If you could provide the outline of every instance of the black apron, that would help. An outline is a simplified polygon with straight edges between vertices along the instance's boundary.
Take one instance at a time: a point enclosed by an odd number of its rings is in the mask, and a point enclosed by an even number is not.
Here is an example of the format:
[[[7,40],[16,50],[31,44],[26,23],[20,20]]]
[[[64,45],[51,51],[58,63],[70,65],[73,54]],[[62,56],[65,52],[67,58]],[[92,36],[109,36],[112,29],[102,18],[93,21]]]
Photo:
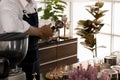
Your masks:
[[[27,80],[33,80],[33,76],[32,75],[33,73],[37,73],[36,79],[37,78],[36,80],[40,80],[39,77],[40,79],[39,73],[40,75],[39,70],[39,61],[38,46],[38,40],[39,38],[35,36],[29,36],[28,50],[25,58],[20,64],[20,67],[22,67],[23,71],[27,73],[26,74]],[[23,15],[23,20],[27,21],[31,26],[38,27],[38,21],[39,23],[38,18],[38,13],[36,12],[31,14],[26,14],[30,17],[28,17],[25,15]]]

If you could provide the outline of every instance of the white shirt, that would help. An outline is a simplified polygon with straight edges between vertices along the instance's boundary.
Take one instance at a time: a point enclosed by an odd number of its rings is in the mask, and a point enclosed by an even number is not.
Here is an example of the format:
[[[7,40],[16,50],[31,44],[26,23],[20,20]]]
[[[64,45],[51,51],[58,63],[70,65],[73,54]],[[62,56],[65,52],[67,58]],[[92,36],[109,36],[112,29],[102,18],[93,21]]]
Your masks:
[[[24,32],[28,30],[30,26],[27,22],[22,19],[23,17],[23,9],[18,1],[19,0],[1,0],[0,5],[0,33],[13,32]],[[24,6],[28,13],[31,13],[35,11],[34,9],[35,7],[34,2],[30,3],[32,4],[27,4],[29,3],[25,0],[20,0],[23,6]]]

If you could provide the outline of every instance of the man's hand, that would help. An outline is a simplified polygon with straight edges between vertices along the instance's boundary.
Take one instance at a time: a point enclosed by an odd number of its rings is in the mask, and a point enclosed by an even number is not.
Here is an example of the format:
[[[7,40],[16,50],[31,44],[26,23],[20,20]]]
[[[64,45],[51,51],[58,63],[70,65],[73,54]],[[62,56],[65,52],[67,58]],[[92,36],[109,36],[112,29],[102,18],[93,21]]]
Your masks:
[[[48,39],[52,37],[54,33],[54,32],[51,28],[50,26],[52,25],[50,24],[46,25],[45,25],[39,28],[38,28],[31,26],[25,33],[32,36],[37,36],[43,39]]]
[[[53,36],[53,32],[50,26],[52,25],[50,24],[46,25],[45,25],[40,28],[39,27],[41,34],[42,32],[42,36],[40,37],[47,39],[48,39]]]

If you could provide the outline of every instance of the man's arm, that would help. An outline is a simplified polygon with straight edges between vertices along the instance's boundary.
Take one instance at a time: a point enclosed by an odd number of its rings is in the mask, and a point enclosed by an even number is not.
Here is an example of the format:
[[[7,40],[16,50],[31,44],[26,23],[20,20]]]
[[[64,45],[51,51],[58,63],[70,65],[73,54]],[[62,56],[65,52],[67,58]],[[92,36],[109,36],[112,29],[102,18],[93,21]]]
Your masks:
[[[45,25],[40,28],[37,28],[32,26],[24,33],[26,33],[33,36],[37,36],[43,38],[48,38],[52,36],[53,34],[53,32],[51,28],[50,27],[51,24],[47,25]]]

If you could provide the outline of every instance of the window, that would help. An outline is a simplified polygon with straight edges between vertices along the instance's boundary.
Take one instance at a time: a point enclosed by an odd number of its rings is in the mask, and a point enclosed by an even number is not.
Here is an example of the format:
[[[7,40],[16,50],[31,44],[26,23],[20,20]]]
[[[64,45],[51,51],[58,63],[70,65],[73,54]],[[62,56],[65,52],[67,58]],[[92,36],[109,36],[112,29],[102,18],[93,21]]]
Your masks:
[[[106,56],[111,54],[111,52],[118,51],[120,51],[120,46],[117,45],[120,43],[120,34],[119,27],[120,15],[118,15],[120,12],[119,10],[118,10],[120,6],[120,2],[116,1],[118,2],[114,1],[115,2],[107,1],[109,2],[105,1],[104,4],[103,10],[104,8],[104,10],[108,10],[108,12],[106,12],[104,18],[103,16],[103,21],[105,24],[101,30],[99,34],[97,34],[97,46],[101,46],[102,45],[107,47],[105,48],[97,48],[97,56],[100,58],[102,58]],[[75,31],[74,29],[77,25],[77,21],[79,20],[88,19],[92,19],[91,14],[90,14],[86,11],[85,6],[90,4],[90,5],[95,3],[95,1],[83,1],[81,2],[73,2],[72,5],[73,11],[71,12],[73,12],[72,16],[73,14],[72,18],[73,16],[72,22],[73,20],[73,32],[75,35]],[[79,42],[78,43],[78,57],[80,60],[80,61],[84,59],[86,59],[84,60],[92,58],[92,53],[90,51],[86,49],[80,44],[79,43],[81,39],[80,39],[78,35]]]

